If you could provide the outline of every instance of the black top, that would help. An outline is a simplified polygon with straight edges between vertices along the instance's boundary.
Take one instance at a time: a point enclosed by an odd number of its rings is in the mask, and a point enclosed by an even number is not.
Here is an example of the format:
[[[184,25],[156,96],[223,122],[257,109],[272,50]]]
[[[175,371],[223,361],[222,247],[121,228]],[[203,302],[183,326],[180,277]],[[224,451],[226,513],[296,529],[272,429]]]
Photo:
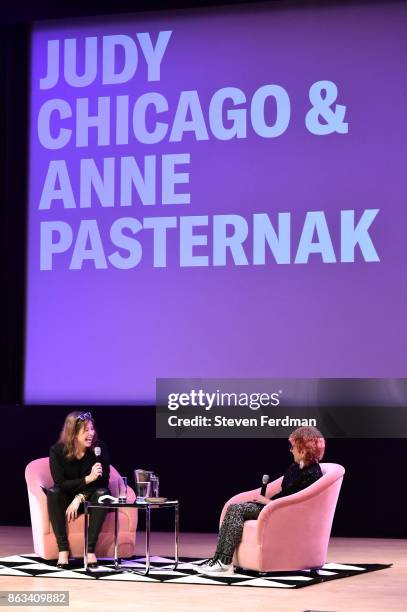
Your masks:
[[[285,473],[282,482],[282,490],[271,498],[273,500],[299,492],[312,484],[322,477],[322,472],[319,463],[315,463],[305,466],[302,470],[297,463],[293,463]]]
[[[55,443],[50,449],[50,469],[54,484],[59,486],[64,491],[69,494],[75,495],[82,492],[88,498],[97,488],[108,488],[110,468],[110,462],[107,448],[104,442],[98,441],[97,446],[101,447],[101,452],[100,456],[96,456],[93,449],[87,448],[84,455],[81,459],[76,459],[68,460],[66,457],[63,443]],[[99,461],[102,465],[103,475],[87,485],[85,482],[85,477],[90,474],[92,466]]]

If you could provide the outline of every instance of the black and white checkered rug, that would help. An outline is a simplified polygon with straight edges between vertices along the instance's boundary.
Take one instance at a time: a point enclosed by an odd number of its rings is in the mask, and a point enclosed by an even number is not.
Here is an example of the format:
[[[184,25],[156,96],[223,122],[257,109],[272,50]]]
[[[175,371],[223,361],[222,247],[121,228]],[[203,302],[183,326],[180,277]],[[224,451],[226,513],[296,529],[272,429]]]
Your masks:
[[[79,560],[72,564],[72,569],[64,570],[56,568],[55,561],[47,561],[33,554],[0,557],[0,576],[15,576],[93,580],[128,581],[132,582],[190,584],[228,586],[243,586],[273,588],[300,588],[331,580],[353,576],[390,567],[390,565],[378,564],[349,564],[327,563],[318,571],[274,572],[263,574],[246,570],[237,570],[233,573],[227,574],[205,575],[199,570],[208,559],[186,558],[181,558],[176,570],[172,569],[174,563],[168,558],[155,556],[151,558],[151,572],[146,576],[126,571],[116,572],[111,560],[99,561],[100,566],[96,572],[84,571],[83,564]],[[125,569],[143,571],[145,557],[139,557],[124,561]]]

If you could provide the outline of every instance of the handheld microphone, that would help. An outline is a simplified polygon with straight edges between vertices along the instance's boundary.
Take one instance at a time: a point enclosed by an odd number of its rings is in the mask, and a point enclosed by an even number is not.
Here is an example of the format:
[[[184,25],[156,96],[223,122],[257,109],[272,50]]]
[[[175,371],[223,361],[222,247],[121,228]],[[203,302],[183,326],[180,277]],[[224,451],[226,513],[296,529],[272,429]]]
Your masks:
[[[96,458],[100,457],[102,450],[101,452],[101,448],[100,446],[96,446],[95,448],[94,446],[94,453],[96,457]],[[100,478],[100,476],[97,477]]]
[[[267,485],[270,479],[269,475],[265,474],[262,478],[262,485],[260,493],[263,496],[265,496],[267,487]]]

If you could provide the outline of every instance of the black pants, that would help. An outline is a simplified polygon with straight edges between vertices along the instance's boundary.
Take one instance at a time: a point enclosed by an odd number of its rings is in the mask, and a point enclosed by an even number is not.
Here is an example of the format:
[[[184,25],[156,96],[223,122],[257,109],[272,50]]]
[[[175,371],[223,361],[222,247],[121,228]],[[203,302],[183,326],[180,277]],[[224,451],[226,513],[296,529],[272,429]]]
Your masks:
[[[66,526],[66,518],[65,511],[75,496],[66,493],[59,486],[55,486],[47,490],[47,498],[48,510],[51,523],[56,538],[59,551],[69,551],[69,547]],[[89,510],[88,553],[94,553],[95,548],[98,536],[108,510],[101,508],[92,508]],[[89,497],[89,501],[96,502],[101,495],[110,494],[109,490],[105,488],[99,488]],[[78,515],[84,513],[83,502],[78,509]]]

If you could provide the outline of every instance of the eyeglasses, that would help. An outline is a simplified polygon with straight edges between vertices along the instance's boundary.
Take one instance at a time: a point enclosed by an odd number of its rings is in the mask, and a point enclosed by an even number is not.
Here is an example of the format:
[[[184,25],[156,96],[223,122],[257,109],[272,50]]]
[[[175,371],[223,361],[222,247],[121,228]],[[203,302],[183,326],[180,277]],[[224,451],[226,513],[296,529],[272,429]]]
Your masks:
[[[292,452],[293,450],[293,445],[290,441],[288,444],[289,448],[289,451]]]
[[[80,414],[79,414],[76,420],[79,421],[77,420],[83,421],[88,420],[92,420],[92,414],[89,412],[84,412]]]

